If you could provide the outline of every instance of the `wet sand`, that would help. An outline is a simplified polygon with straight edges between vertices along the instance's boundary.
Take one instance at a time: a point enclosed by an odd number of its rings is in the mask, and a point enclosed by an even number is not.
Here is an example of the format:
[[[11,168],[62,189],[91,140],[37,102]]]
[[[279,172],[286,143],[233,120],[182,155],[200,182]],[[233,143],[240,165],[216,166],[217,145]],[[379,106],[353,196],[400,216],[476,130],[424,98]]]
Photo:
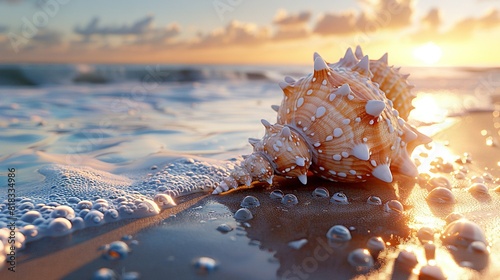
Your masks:
[[[117,274],[133,271],[138,272],[141,279],[335,279],[369,278],[402,279],[403,274],[393,275],[393,261],[401,250],[412,248],[420,261],[414,273],[426,262],[423,247],[416,237],[416,232],[424,225],[440,232],[446,224],[444,219],[450,212],[458,212],[477,224],[485,231],[490,247],[490,256],[486,266],[478,271],[459,267],[451,251],[444,246],[439,238],[435,236],[436,262],[450,279],[495,279],[500,277],[500,196],[494,189],[498,183],[492,180],[485,183],[489,188],[489,196],[475,196],[467,190],[473,176],[481,176],[486,170],[495,178],[500,178],[500,170],[497,163],[500,159],[500,148],[486,146],[486,137],[481,134],[482,129],[490,132],[490,136],[498,136],[492,112],[471,114],[460,118],[456,124],[434,136],[434,149],[422,150],[419,161],[431,160],[444,150],[450,155],[462,155],[465,151],[473,157],[471,163],[460,164],[454,163],[455,170],[463,166],[469,170],[465,179],[456,179],[449,173],[425,171],[432,176],[445,176],[452,184],[456,205],[433,205],[426,202],[428,190],[417,184],[417,180],[396,175],[393,185],[373,181],[360,184],[341,184],[310,178],[307,187],[290,180],[277,180],[274,187],[297,196],[299,203],[294,206],[286,206],[269,197],[271,190],[261,187],[220,196],[206,195],[191,195],[177,199],[178,206],[164,211],[158,216],[106,225],[77,232],[63,238],[46,238],[30,243],[20,256],[15,275],[4,268],[0,273],[0,278],[29,279],[35,277],[39,279],[88,279],[101,267],[112,268]],[[366,247],[367,239],[379,235],[387,244],[387,249],[379,255],[372,270],[362,275],[347,262],[347,255],[355,249]],[[137,244],[130,244],[132,251],[124,260],[111,261],[103,259],[98,248],[126,235],[131,235]],[[351,229],[352,240],[342,246],[330,246],[325,234],[332,225],[343,225]],[[240,208],[240,203],[247,194],[259,199],[261,206],[250,209],[254,218],[245,223],[236,222],[232,215]],[[333,205],[328,198],[315,198],[310,195],[314,189],[323,186],[331,193],[342,192],[349,198],[349,205]],[[369,205],[365,202],[371,194],[380,197],[383,203],[393,199],[399,200],[404,206],[403,214],[385,212],[382,206]],[[201,256],[211,257],[219,263],[215,271],[203,272],[193,267],[193,260]],[[308,242],[299,249],[292,248],[287,243],[305,238]],[[218,232],[217,226],[226,223],[235,229],[227,233]],[[418,277],[410,274],[409,279]]]

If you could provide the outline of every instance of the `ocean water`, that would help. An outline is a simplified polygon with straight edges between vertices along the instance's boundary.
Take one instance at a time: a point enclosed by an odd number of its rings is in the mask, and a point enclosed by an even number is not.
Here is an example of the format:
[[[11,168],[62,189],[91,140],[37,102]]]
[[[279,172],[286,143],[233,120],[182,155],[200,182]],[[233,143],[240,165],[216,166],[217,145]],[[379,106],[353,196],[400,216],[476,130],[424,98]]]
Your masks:
[[[260,119],[275,121],[276,115],[270,105],[281,103],[282,93],[277,83],[286,75],[298,78],[311,72],[312,66],[232,66],[170,65],[0,65],[0,183],[0,207],[1,211],[0,228],[6,228],[8,213],[8,178],[15,175],[16,213],[18,224],[28,241],[48,235],[63,235],[88,226],[95,226],[121,219],[154,215],[161,210],[154,202],[156,193],[161,192],[176,196],[198,191],[209,192],[215,182],[225,176],[236,158],[252,151],[247,138],[261,138],[264,132]],[[411,73],[409,80],[415,87],[416,98],[413,102],[415,108],[408,121],[430,136],[454,121],[453,117],[476,111],[493,111],[495,97],[500,94],[500,68],[403,68],[400,72]],[[72,219],[72,225],[62,221],[56,218]],[[69,210],[61,205],[71,205]]]

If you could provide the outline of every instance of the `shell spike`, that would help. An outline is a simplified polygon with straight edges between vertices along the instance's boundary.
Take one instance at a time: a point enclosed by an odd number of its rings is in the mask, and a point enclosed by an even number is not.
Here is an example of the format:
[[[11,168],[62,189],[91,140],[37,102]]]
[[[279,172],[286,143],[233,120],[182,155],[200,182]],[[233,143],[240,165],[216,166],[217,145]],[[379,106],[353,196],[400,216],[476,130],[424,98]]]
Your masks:
[[[381,57],[380,57],[378,61],[382,62],[383,63],[388,64],[388,53],[386,53]]]
[[[289,76],[285,76],[284,79],[284,81],[290,84],[295,83],[296,81],[293,77]]]
[[[271,128],[272,125],[267,120],[263,119],[261,119],[261,122],[265,127],[267,129]]]
[[[408,155],[408,154],[405,149],[398,158],[396,158],[392,165],[392,168],[396,171],[404,175],[411,177],[416,177],[418,176],[418,172],[417,168],[413,162]]]
[[[366,113],[374,117],[378,117],[381,115],[385,108],[385,102],[384,102],[380,100],[368,100],[365,106],[365,109]]]
[[[299,181],[303,184],[306,185],[307,183],[307,174],[302,174],[298,176]]]
[[[346,51],[345,55],[344,55],[343,59],[345,63],[356,63],[357,61],[356,57],[355,57],[353,52],[351,48],[348,48]]]
[[[267,178],[266,182],[270,185],[272,185],[273,181],[274,175],[272,175],[268,178]]]
[[[282,90],[284,90],[289,86],[291,85],[285,82],[281,81],[279,82],[278,83],[278,84]]]
[[[314,65],[314,69],[315,71],[319,71],[327,69],[329,69],[329,66],[327,64],[320,55],[316,55],[318,56],[315,56]]]
[[[322,57],[316,52],[314,52],[313,57],[313,61],[315,61],[318,57]]]
[[[278,112],[280,107],[279,105],[271,105],[271,108],[276,112]]]
[[[345,83],[347,84],[344,84],[340,87],[339,87],[335,93],[336,95],[345,96],[346,96],[351,93],[351,89],[349,85],[349,84]]]
[[[355,51],[355,55],[358,59],[362,59],[364,57],[362,49],[359,45],[357,45]]]
[[[411,74],[404,74],[402,75],[403,79],[407,79],[410,75]]]
[[[352,69],[352,70],[356,71],[361,74],[366,76],[371,77],[372,75],[370,71],[369,60],[368,56],[364,56]]]
[[[393,177],[388,164],[381,164],[379,165],[373,169],[372,174],[374,177],[382,181],[389,183],[391,183],[393,179]]]
[[[254,148],[260,141],[260,139],[253,138],[249,138],[248,141]]]

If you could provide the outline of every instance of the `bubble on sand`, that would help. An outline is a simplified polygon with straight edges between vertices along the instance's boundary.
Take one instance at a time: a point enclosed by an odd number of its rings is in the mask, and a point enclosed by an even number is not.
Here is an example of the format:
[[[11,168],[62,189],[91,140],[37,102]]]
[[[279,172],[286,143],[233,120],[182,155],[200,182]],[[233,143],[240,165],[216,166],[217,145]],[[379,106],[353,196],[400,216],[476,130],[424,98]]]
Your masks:
[[[48,228],[48,235],[51,236],[60,236],[65,235],[71,232],[72,225],[70,221],[64,218],[55,218],[49,223]]]
[[[240,205],[241,207],[248,208],[254,208],[260,206],[260,202],[256,197],[252,196],[246,196],[242,201]]]
[[[114,271],[108,268],[101,268],[95,272],[92,279],[95,280],[114,280],[118,279],[117,276]]]
[[[172,197],[170,195],[164,194],[156,194],[154,198],[154,202],[162,209],[172,208],[172,207],[176,206],[176,204]]]
[[[110,260],[121,260],[125,259],[128,255],[130,251],[129,247],[125,242],[121,241],[115,241],[109,244],[108,244],[103,247],[104,250],[102,254],[103,258]]]
[[[376,206],[382,205],[382,200],[377,196],[373,196],[373,195],[369,197],[368,196],[367,203],[370,205],[378,205]]]
[[[331,197],[330,202],[334,204],[341,205],[345,205],[349,204],[347,196],[342,192],[337,192]]]
[[[246,208],[240,208],[239,211],[238,209],[234,215],[234,218],[239,221],[247,221],[252,219],[253,217],[252,213]]]
[[[350,253],[349,254],[347,260],[351,266],[355,268],[357,272],[364,273],[368,272],[368,271],[374,267],[374,260],[372,256],[368,250],[366,249],[356,249]]]
[[[454,221],[464,218],[464,215],[456,212],[453,212],[448,215],[447,216],[445,219],[446,223],[448,224]]]
[[[32,223],[37,219],[42,217],[41,213],[35,210],[32,210],[25,213],[21,216],[21,220],[28,223]]]
[[[439,266],[431,264],[427,264],[420,269],[419,275],[419,279],[446,280],[447,278],[444,274],[442,270]]]
[[[435,259],[435,256],[436,248],[435,244],[431,241],[431,242],[426,243],[423,245],[425,254],[427,261],[430,261]]]
[[[419,229],[417,233],[417,237],[421,243],[422,244],[424,244],[430,242],[434,242],[434,230],[431,228],[427,227],[423,227]]]
[[[326,198],[330,196],[329,193],[328,189],[327,189],[324,187],[317,187],[319,188],[314,188],[316,189],[312,192],[312,196],[318,198]]]
[[[471,178],[471,182],[474,183],[485,183],[484,177],[483,179],[481,176],[472,176]]]
[[[229,225],[225,224],[222,224],[217,227],[217,230],[222,233],[227,233],[233,230],[233,229],[234,228]]]
[[[86,227],[87,226],[97,226],[104,222],[104,214],[101,212],[96,210],[92,210],[88,212],[83,219],[84,219]]]
[[[79,202],[78,203],[76,208],[79,209],[90,209],[88,210],[92,209],[93,205],[91,201],[84,200]]]
[[[484,233],[482,229],[475,223],[471,221],[465,219],[461,219],[453,222],[447,225],[442,234],[441,237],[442,240],[445,245],[451,245],[456,247],[467,248],[472,242],[477,241],[487,244],[486,238]]]
[[[327,233],[326,236],[331,242],[345,242],[351,240],[351,234],[349,230],[349,229],[342,225],[335,225],[330,228]]]
[[[298,204],[298,198],[293,194],[285,194],[281,200],[282,205],[291,206]]]
[[[57,218],[60,217],[68,219],[72,219],[75,217],[75,213],[73,209],[71,207],[63,205],[62,205],[55,207],[51,213],[51,217],[53,218]]]
[[[208,273],[214,271],[217,267],[218,266],[217,261],[212,258],[208,257],[201,257],[196,259],[195,259],[193,263],[195,268],[197,268],[199,273],[203,273],[201,274]]]
[[[468,189],[469,192],[475,195],[480,195],[484,196],[485,195],[489,195],[489,190],[487,186],[485,184],[481,183],[473,183]]]
[[[282,191],[277,189],[278,190],[273,190],[270,194],[270,198],[274,200],[281,200],[283,198],[284,194]]]
[[[366,246],[368,250],[373,257],[373,258],[377,258],[377,257],[386,247],[384,242],[382,238],[380,237],[371,237],[367,242]]]
[[[403,205],[397,200],[390,200],[384,204],[384,211],[388,213],[396,213],[400,214],[403,213],[404,209]]]
[[[459,170],[455,171],[453,175],[455,179],[461,180],[466,178],[465,174],[461,171],[457,171]]]
[[[473,254],[475,253],[478,254],[487,254],[489,253],[488,246],[484,243],[481,241],[475,241],[471,242],[467,249],[467,251]]]
[[[437,187],[430,191],[426,198],[429,203],[448,204],[452,204],[456,203],[455,197],[451,191],[447,188],[441,187]]]

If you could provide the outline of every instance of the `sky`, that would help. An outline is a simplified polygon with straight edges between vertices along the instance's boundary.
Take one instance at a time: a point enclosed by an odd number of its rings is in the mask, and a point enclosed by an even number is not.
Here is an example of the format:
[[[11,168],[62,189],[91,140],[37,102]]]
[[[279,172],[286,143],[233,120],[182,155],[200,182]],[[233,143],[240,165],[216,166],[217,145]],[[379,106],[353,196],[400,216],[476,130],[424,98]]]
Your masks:
[[[500,66],[500,0],[325,0],[294,1],[288,0],[157,0],[141,1],[119,0],[0,0],[0,63],[162,63],[185,64],[312,64],[312,55],[316,50],[329,62],[337,61],[349,47],[361,46],[366,54],[375,59],[387,52],[391,63],[406,66]]]

